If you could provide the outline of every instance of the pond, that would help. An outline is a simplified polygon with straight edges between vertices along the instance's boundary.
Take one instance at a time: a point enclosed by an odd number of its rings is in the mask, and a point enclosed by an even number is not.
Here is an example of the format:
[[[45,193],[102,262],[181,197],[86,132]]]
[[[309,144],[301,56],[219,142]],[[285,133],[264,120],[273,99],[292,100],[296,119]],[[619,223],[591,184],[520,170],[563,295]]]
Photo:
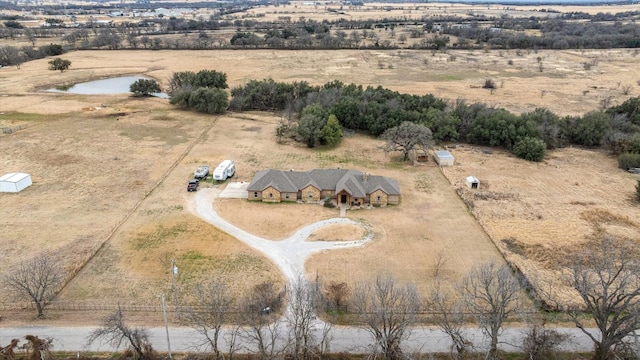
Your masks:
[[[49,89],[46,91],[88,95],[126,94],[130,92],[130,85],[136,81],[142,79],[148,79],[140,76],[127,76],[125,77],[121,77],[111,78],[87,82],[75,84],[68,87],[60,87]],[[162,98],[168,98],[168,95],[164,93],[157,93],[153,95]]]

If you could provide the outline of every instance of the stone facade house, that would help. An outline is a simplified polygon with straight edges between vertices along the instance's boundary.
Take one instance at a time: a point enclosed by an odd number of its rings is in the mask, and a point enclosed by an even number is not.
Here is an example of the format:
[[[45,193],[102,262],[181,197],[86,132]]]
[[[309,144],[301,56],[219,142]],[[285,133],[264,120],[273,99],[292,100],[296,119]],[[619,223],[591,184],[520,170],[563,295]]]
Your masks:
[[[306,202],[319,202],[327,198],[334,200],[338,204],[345,204],[349,206],[361,206],[365,205],[382,206],[390,204],[399,204],[401,195],[398,183],[395,179],[379,176],[374,176],[357,170],[339,169],[317,169],[304,172],[286,171],[271,169],[267,169],[257,172],[247,189],[248,193],[248,200],[252,201],[273,202],[297,201]]]

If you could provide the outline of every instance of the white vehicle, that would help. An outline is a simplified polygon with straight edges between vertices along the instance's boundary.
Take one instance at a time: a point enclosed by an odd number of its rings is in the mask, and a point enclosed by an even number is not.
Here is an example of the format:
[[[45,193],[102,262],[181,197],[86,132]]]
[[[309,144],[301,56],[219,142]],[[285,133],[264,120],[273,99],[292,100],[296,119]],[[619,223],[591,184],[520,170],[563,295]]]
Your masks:
[[[197,168],[194,173],[194,178],[199,179],[204,179],[209,173],[209,167],[205,165],[202,165]]]
[[[219,164],[213,172],[213,178],[218,181],[223,181],[230,177],[234,176],[235,170],[235,164],[233,160],[225,160]]]

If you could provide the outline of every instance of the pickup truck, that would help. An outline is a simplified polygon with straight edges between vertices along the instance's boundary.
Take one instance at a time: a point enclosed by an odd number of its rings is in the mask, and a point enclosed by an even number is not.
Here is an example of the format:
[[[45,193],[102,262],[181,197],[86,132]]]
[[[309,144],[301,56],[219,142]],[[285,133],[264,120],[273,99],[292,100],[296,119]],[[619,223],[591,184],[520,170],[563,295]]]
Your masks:
[[[194,172],[194,177],[197,179],[202,179],[206,177],[209,173],[209,167],[205,165],[201,165],[203,166],[199,166]]]
[[[199,185],[199,180],[195,179],[191,179],[193,180],[190,180],[187,187],[187,191],[189,192],[193,191],[197,191],[197,189]]]

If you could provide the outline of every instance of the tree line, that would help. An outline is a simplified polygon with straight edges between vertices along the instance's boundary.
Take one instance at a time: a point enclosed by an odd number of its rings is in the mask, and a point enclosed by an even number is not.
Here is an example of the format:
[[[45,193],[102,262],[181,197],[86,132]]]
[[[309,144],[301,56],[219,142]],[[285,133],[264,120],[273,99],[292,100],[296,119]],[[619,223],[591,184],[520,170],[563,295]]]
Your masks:
[[[448,259],[440,253],[435,259],[430,276],[433,284],[426,294],[421,294],[413,284],[401,282],[388,273],[380,273],[375,278],[350,284],[335,281],[324,283],[319,277],[314,283],[301,275],[284,290],[271,281],[256,285],[246,294],[235,297],[225,283],[217,277],[194,284],[178,308],[180,324],[195,329],[194,350],[208,352],[213,359],[232,359],[237,352],[250,349],[259,359],[324,359],[330,354],[334,316],[349,317],[349,323],[370,333],[369,343],[361,344],[375,358],[389,360],[405,359],[413,355],[405,344],[418,324],[435,324],[449,339],[451,359],[499,359],[505,356],[498,348],[506,322],[514,320],[525,324],[521,344],[516,344],[526,355],[527,359],[556,359],[561,346],[569,340],[568,336],[545,326],[545,316],[536,312],[537,298],[524,277],[505,264],[492,261],[473,266],[457,281],[447,277]],[[633,340],[634,332],[640,328],[640,271],[636,248],[630,240],[607,237],[585,245],[563,264],[566,270],[561,281],[573,291],[577,301],[563,307],[571,320],[593,343],[594,349],[592,356],[593,360],[636,359],[640,350]],[[23,262],[3,279],[15,294],[41,304],[39,313],[55,295],[47,291],[45,297],[40,297],[39,285],[54,290],[62,277],[51,254]],[[105,317],[101,326],[89,334],[87,343],[108,343],[116,347],[126,345],[133,358],[151,360],[161,358],[154,350],[145,328],[129,326],[123,309],[119,309]],[[464,328],[476,324],[488,341],[487,347],[473,341]],[[18,345],[15,340],[9,346],[1,347],[3,360]],[[588,329],[593,323],[600,333],[595,335]],[[315,321],[319,315],[328,321]],[[427,310],[430,317],[421,316]]]
[[[186,19],[173,17],[126,21],[108,25],[90,22],[79,28],[64,28],[64,23],[57,23],[55,28],[23,28],[15,18],[7,18],[0,27],[0,38],[28,37],[32,42],[37,38],[60,36],[68,48],[81,49],[196,49],[243,48],[316,49],[382,48],[442,49],[448,47],[470,49],[490,48],[499,49],[534,49],[635,48],[640,47],[640,25],[635,22],[638,11],[608,14],[569,13],[554,17],[543,11],[540,16],[526,18],[506,16],[494,17],[474,14],[464,17],[453,15],[443,15],[412,20],[400,18],[366,19],[360,20],[341,18],[334,20],[293,19],[289,16],[281,16],[278,20],[248,19],[223,19],[223,15],[246,9],[235,5],[221,5],[219,11],[208,18]],[[222,29],[235,29],[236,33],[230,39],[215,33]],[[161,36],[171,34],[194,34],[179,40]],[[453,35],[458,40],[452,44],[434,41],[447,39]],[[388,32],[390,38],[379,39],[381,31]],[[340,11],[329,6],[327,10]],[[540,34],[530,34],[533,29]]]
[[[310,121],[302,119],[312,106],[318,116],[325,119],[334,114],[342,128],[369,133],[374,136],[380,136],[386,131],[408,121],[429,128],[434,142],[451,142],[460,141],[487,146],[501,147],[510,150],[518,157],[533,161],[542,161],[546,150],[573,145],[589,147],[604,147],[619,156],[620,166],[626,169],[640,166],[640,98],[632,98],[619,105],[600,111],[593,111],[580,116],[559,116],[547,109],[541,108],[519,115],[500,108],[494,108],[482,103],[467,104],[463,99],[449,103],[430,94],[422,95],[404,94],[381,87],[363,86],[335,81],[319,86],[312,86],[305,82],[282,83],[267,79],[262,81],[252,80],[231,90],[230,109],[236,111],[256,110],[282,111],[291,122],[282,124],[279,133],[295,132],[300,126],[308,128]],[[326,123],[318,122],[315,126],[317,133]]]

